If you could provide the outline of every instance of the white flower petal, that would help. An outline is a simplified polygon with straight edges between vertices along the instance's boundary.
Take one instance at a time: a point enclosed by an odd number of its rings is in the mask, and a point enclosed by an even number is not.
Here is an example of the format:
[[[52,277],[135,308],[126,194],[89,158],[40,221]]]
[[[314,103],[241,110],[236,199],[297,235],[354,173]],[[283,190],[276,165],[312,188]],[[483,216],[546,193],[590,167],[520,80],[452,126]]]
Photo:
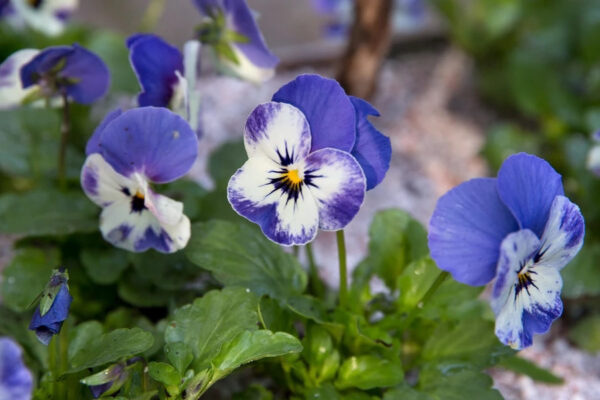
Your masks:
[[[273,77],[275,73],[275,68],[266,68],[260,67],[251,62],[248,57],[235,46],[230,46],[239,62],[237,64],[228,59],[220,57],[219,60],[224,73],[230,74],[247,81],[257,84],[259,84],[267,81]]]
[[[4,109],[8,109],[19,106],[26,97],[38,88],[36,85],[23,90],[20,74],[21,67],[26,64],[39,53],[39,50],[33,49],[23,49],[14,53],[5,60],[0,66],[0,110]]]
[[[131,179],[117,173],[104,159],[100,154],[96,153],[87,157],[81,172],[81,181],[82,187],[87,196],[96,204],[103,207],[118,201],[129,201],[130,196],[135,194],[138,183]]]

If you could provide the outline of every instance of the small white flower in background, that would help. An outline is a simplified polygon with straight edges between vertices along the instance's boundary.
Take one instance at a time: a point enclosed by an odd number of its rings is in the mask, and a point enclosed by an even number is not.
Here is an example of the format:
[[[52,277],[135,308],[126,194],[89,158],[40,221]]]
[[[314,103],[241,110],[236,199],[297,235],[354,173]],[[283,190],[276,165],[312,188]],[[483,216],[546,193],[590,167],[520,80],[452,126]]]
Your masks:
[[[596,175],[600,176],[600,131],[596,131],[592,136],[592,141],[593,139],[594,144],[590,150],[587,157],[587,164],[586,162],[587,169],[594,173]]]
[[[25,25],[33,29],[49,36],[55,36],[59,35],[63,32],[67,20],[79,5],[79,0],[10,0],[10,13],[7,13],[6,18],[13,26],[21,27]]]

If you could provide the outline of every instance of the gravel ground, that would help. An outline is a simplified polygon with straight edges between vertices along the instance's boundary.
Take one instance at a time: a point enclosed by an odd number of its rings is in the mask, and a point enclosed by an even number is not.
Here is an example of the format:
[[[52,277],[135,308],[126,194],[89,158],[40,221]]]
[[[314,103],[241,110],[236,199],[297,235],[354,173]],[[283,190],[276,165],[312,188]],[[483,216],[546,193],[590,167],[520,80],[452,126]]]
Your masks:
[[[374,214],[379,210],[396,207],[407,210],[416,218],[426,224],[434,208],[436,199],[450,188],[467,179],[486,174],[485,162],[477,155],[484,141],[483,131],[496,117],[484,107],[473,91],[470,62],[456,50],[434,50],[398,56],[384,65],[377,95],[372,101],[383,117],[373,119],[374,124],[391,138],[393,147],[392,165],[383,184],[369,192],[363,208],[346,230],[349,267],[356,266],[366,253],[368,226]],[[565,385],[553,386],[536,383],[529,378],[499,370],[490,371],[497,387],[507,399],[590,400],[600,399],[600,358],[575,349],[563,338],[552,336],[552,332],[545,337],[536,339],[534,346],[522,352],[522,356],[550,369],[565,379]],[[293,79],[298,73],[313,72],[331,76],[331,70],[306,70],[283,71],[265,85],[258,87],[226,77],[209,77],[200,82],[203,94],[201,159],[191,172],[204,185],[211,186],[203,160],[223,142],[240,138],[245,118],[257,104],[270,100],[271,95],[283,84]],[[316,238],[315,249],[318,263],[323,266],[322,278],[335,287],[338,283],[334,234],[323,232]],[[0,270],[11,257],[11,238],[0,237]]]

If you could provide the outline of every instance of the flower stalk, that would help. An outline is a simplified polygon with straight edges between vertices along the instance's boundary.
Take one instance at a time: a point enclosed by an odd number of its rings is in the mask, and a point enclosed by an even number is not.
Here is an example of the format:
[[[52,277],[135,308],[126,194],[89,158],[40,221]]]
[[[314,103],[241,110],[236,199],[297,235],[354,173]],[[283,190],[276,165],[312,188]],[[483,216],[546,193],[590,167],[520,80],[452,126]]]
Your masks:
[[[346,250],[345,239],[343,230],[338,230],[336,233],[337,245],[338,249],[339,271],[339,303],[342,308],[347,308],[348,303],[347,274],[347,265]]]

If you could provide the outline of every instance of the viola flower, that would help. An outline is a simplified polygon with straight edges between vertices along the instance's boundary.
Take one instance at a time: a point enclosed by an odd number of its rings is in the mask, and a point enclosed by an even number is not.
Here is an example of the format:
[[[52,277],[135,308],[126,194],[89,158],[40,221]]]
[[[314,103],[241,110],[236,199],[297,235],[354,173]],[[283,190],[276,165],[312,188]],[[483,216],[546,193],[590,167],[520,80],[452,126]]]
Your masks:
[[[39,98],[51,99],[65,95],[69,100],[82,104],[90,104],[104,95],[108,91],[110,76],[108,69],[104,63],[97,55],[78,45],[68,46],[57,46],[49,47],[41,51],[19,70],[23,89],[33,88],[37,90]]]
[[[0,337],[0,399],[21,400],[28,400],[32,399],[33,379],[32,374],[23,362],[22,351],[18,344],[9,337]]]
[[[227,72],[246,80],[257,83],[264,82],[272,77],[279,60],[267,47],[264,39],[258,27],[252,12],[245,0],[193,0],[196,6],[205,19],[199,33],[201,42],[211,45],[223,69]]]
[[[245,125],[244,142],[249,159],[231,178],[228,185],[228,199],[234,210],[242,216],[259,225],[266,236],[273,241],[286,246],[306,244],[314,239],[318,228],[326,230],[339,230],[349,223],[358,211],[364,199],[366,184],[365,176],[359,164],[350,153],[333,148],[315,148],[310,126],[304,114],[297,108],[286,103],[270,102],[257,106],[249,117]]]
[[[95,374],[81,380],[81,382],[89,387],[93,397],[98,398],[102,396],[108,396],[117,392],[118,392],[123,385],[129,378],[129,372],[124,361],[113,365]]]
[[[68,290],[68,274],[63,270],[54,272],[49,282],[41,296],[40,303],[35,311],[28,329],[35,331],[37,337],[43,345],[48,345],[52,337],[59,332],[68,315],[71,303],[73,299]]]
[[[287,103],[292,105],[301,110],[309,123],[312,136],[312,152],[327,147],[334,148],[350,153],[356,158],[364,172],[367,180],[367,190],[373,189],[383,180],[390,164],[391,156],[391,144],[390,139],[375,128],[368,119],[369,116],[379,116],[379,112],[366,101],[352,96],[348,96],[339,84],[334,80],[311,74],[301,75],[278,90],[272,97],[272,101]]]
[[[196,97],[195,87],[199,48],[201,44],[197,41],[190,41],[185,44],[183,56],[176,47],[172,46],[158,36],[150,34],[137,34],[128,38],[126,44],[130,51],[130,62],[135,72],[143,91],[138,96],[139,107],[152,106],[169,108],[188,120],[197,113],[197,109],[191,109],[190,105],[195,105],[199,102],[191,101],[190,97]]]
[[[103,208],[100,218],[100,229],[104,239],[116,246],[130,251],[139,252],[152,248],[164,253],[171,253],[185,247],[190,237],[190,221],[183,213],[183,204],[156,193],[150,187],[151,183],[166,183],[174,181],[188,172],[197,157],[198,143],[196,135],[185,120],[165,108],[145,107],[122,112],[118,110],[109,114],[95,131],[86,148],[87,158],[81,172],[81,184],[86,195],[95,203]]]
[[[39,52],[39,50],[33,49],[23,49],[14,53],[5,60],[0,66],[0,110],[9,109],[23,104],[26,100],[36,90],[35,86],[24,89],[20,77],[20,70],[22,66],[30,62]]]
[[[559,271],[577,254],[583,244],[584,222],[578,206],[565,197],[560,175],[545,161],[533,155],[521,153],[507,158],[500,169],[497,178],[476,178],[457,186],[439,199],[429,225],[429,246],[432,257],[441,269],[450,272],[457,281],[474,286],[483,285],[495,278],[491,304],[496,316],[496,334],[503,343],[519,349],[532,345],[532,334],[545,333],[562,312],[560,293],[563,284]]]
[[[592,139],[594,143],[589,152],[587,158],[587,169],[596,175],[600,177],[600,131],[596,131],[592,136]],[[1,80],[0,83],[1,86]]]
[[[66,21],[78,6],[79,0],[2,0],[0,3],[0,17],[4,8],[12,23],[18,25],[24,23],[34,29],[49,36],[56,36],[63,33]]]

